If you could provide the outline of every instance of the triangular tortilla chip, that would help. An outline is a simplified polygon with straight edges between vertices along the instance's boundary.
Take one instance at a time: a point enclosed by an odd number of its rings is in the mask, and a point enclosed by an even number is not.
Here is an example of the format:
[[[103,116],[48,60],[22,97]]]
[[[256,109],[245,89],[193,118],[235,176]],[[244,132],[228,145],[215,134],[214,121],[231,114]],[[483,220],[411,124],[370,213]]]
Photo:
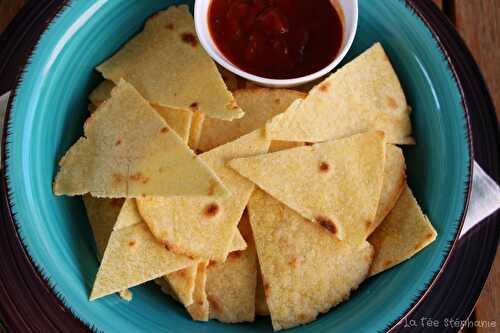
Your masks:
[[[385,144],[383,132],[368,132],[343,139],[290,149],[274,153],[245,158],[236,159],[230,162],[230,166],[249,179],[262,189],[306,218],[321,225],[342,240],[351,233],[349,240],[358,244],[366,239],[368,227],[372,224],[376,213],[382,185],[385,156]]]
[[[238,223],[254,187],[253,183],[249,181],[230,168],[225,164],[230,160],[237,157],[250,156],[266,152],[270,143],[266,137],[263,130],[257,130],[238,139],[201,155],[200,158],[210,166],[222,180],[232,194],[229,198],[221,199],[206,197],[187,197],[153,198],[149,197],[137,199],[138,207],[141,215],[148,225],[153,234],[174,252],[219,261],[224,261],[226,257]]]
[[[370,276],[379,273],[392,267],[408,259],[420,251],[436,239],[437,233],[426,216],[423,213],[411,191],[407,185],[404,191],[393,209],[378,228],[373,233],[368,240],[375,247],[375,255],[373,263],[370,270]]]
[[[268,127],[272,140],[318,142],[345,137],[370,130],[380,130],[385,132],[389,143],[407,144],[415,142],[411,136],[410,110],[399,81],[381,45],[377,43],[355,59],[331,75],[321,83],[313,88],[303,102],[297,107],[291,108],[286,112],[272,120]]]
[[[235,91],[234,95],[239,106],[245,111],[245,115],[241,119],[230,121],[226,121],[207,117],[204,122],[201,136],[198,148],[203,152],[208,151],[216,147],[234,140],[259,128],[263,128],[268,120],[277,115],[285,111],[292,102],[298,98],[304,98],[305,94],[297,91],[284,89],[256,88],[258,89],[243,89]]]
[[[284,329],[307,323],[315,319],[319,313],[325,313],[331,308],[349,297],[351,290],[356,289],[367,275],[373,258],[373,247],[367,242],[354,246],[348,242],[338,240],[322,227],[308,221],[261,190],[256,190],[249,201],[248,210],[262,274],[264,289],[271,316],[273,328],[277,330]]]
[[[404,189],[406,185],[406,166],[402,150],[398,147],[390,144],[386,145],[386,160],[384,170],[384,175],[382,189],[375,219],[368,231],[369,235],[379,226],[395,205]]]
[[[104,77],[116,83],[121,79],[128,81],[151,103],[163,106],[184,109],[198,110],[212,117],[230,120],[243,116],[243,112],[237,105],[232,95],[225,85],[214,63],[198,42],[193,19],[187,6],[172,6],[167,9],[152,16],[146,23],[143,31],[128,42],[111,58],[96,68]]]
[[[186,308],[193,320],[202,321],[208,321],[209,317],[209,304],[207,299],[206,290],[205,292],[207,277],[207,269],[208,261],[205,261],[198,264],[197,269],[195,283],[195,287],[193,295],[193,303]]]
[[[110,237],[90,296],[90,300],[94,300],[101,297],[138,285],[164,275],[194,264],[194,260],[184,256],[172,253],[165,248],[165,246],[156,240],[149,230],[146,224],[142,223],[111,232],[112,233]]]
[[[255,297],[256,285],[257,259],[250,228],[247,214],[244,214],[240,222],[240,229],[248,241],[248,248],[243,251],[239,251],[231,252],[224,263],[219,263],[211,261],[208,266],[206,291],[208,300],[210,307],[210,318],[217,319],[222,322],[231,323],[250,321],[254,321],[255,317]]]
[[[227,191],[214,173],[184,144],[180,138],[130,84],[121,81],[112,92],[112,96],[86,121],[84,128],[85,137],[80,138],[68,151],[60,162],[60,168],[54,184],[54,192],[58,195],[73,195],[89,193],[96,197],[134,197],[146,195],[168,196],[177,195],[227,195]]]
[[[197,266],[197,262],[191,266],[184,268],[166,275],[154,281],[163,280],[169,284],[172,295],[184,305],[190,305],[193,301],[193,296]],[[120,230],[143,222],[138,212],[135,199],[127,199],[124,203],[116,219],[116,223],[114,226],[114,230]],[[113,200],[122,200],[120,199],[100,199],[92,198],[93,201],[112,202],[109,204],[113,205]],[[160,286],[164,288],[164,283],[160,282]]]
[[[186,144],[190,133],[191,124],[193,112],[189,110],[184,110],[152,105],[155,110],[160,114],[167,123],[181,138]],[[113,82],[108,80],[103,80],[94,90],[89,97],[92,103],[95,107],[88,109],[92,114],[97,108],[100,105],[111,96],[111,91],[115,86]]]
[[[100,262],[117,218],[121,212],[121,209],[123,205],[123,199],[106,199],[94,198],[87,194],[83,196],[83,199],[96,244],[97,252],[97,256]],[[128,301],[132,300],[133,294],[127,289],[118,292],[121,298]]]
[[[200,112],[196,111],[193,114],[192,122],[190,131],[188,144],[190,148],[196,151],[198,151],[203,125],[206,118],[204,114]]]

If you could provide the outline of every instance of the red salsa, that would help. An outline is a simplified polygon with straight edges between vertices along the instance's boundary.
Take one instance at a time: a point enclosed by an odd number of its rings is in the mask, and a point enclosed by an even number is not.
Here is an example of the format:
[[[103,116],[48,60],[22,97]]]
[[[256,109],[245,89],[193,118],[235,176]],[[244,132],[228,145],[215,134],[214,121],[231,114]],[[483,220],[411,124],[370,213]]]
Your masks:
[[[262,77],[274,79],[289,79],[311,74],[323,68],[333,61],[340,49],[343,35],[341,17],[332,4],[331,0],[212,0],[209,10],[208,17],[210,32],[221,53],[234,65],[245,71]]]

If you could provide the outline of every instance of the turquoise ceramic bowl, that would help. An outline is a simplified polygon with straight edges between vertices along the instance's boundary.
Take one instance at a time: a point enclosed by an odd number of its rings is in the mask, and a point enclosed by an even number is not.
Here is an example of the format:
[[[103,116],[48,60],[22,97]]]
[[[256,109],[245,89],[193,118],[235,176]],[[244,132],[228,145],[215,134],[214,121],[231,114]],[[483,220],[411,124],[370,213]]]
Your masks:
[[[51,186],[60,157],[82,133],[82,125],[87,116],[87,95],[100,79],[94,67],[108,57],[141,28],[146,18],[156,11],[178,2],[163,0],[104,0],[88,1],[71,1],[53,21],[41,38],[17,86],[8,126],[6,171],[12,212],[25,247],[37,267],[69,310],[88,326],[99,330],[118,332],[158,331],[167,332],[244,332],[271,331],[269,319],[260,319],[254,324],[230,325],[216,322],[200,323],[191,321],[182,307],[163,295],[154,284],[133,288],[134,298],[129,304],[114,295],[90,303],[87,298],[98,267],[94,244],[81,199],[53,196]],[[404,2],[395,0],[381,1],[361,0],[358,33],[348,58],[352,58],[377,41],[382,42],[400,78],[413,112],[412,118],[417,145],[404,148],[408,166],[409,183],[423,209],[429,216],[439,234],[435,242],[412,259],[364,283],[351,299],[310,324],[293,330],[304,332],[374,332],[387,330],[406,315],[425,293],[442,267],[460,228],[469,193],[471,153],[467,116],[461,102],[461,95],[444,55],[426,25]]]

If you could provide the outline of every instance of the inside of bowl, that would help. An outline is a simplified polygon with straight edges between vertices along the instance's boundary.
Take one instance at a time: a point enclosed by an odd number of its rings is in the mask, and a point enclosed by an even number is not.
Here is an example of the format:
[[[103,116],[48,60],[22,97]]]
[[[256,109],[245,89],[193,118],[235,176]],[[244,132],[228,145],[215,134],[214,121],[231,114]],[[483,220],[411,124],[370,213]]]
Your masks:
[[[92,302],[87,299],[98,267],[93,240],[81,198],[54,197],[51,186],[59,158],[82,133],[82,125],[87,116],[87,95],[102,80],[93,68],[113,53],[141,28],[146,18],[155,12],[180,1],[159,0],[135,1],[113,0],[71,2],[53,22],[40,41],[18,88],[9,125],[7,172],[12,206],[22,239],[30,255],[48,281],[69,309],[85,323],[102,331],[233,332],[259,332],[272,330],[268,318],[261,318],[254,323],[231,325],[213,321],[202,323],[192,321],[181,306],[163,294],[153,283],[133,288],[134,298],[129,303],[114,295]],[[468,182],[469,158],[467,126],[458,88],[445,59],[430,32],[416,15],[401,1],[365,1],[360,1],[359,25],[356,39],[345,63],[379,40],[383,44],[400,78],[410,104],[413,108],[412,121],[417,145],[404,148],[407,161],[409,183],[423,209],[437,230],[439,236],[435,242],[412,259],[363,283],[350,300],[337,307],[310,324],[293,330],[307,332],[327,331],[331,332],[382,331],[406,312],[426,289],[445,259],[462,215]]]

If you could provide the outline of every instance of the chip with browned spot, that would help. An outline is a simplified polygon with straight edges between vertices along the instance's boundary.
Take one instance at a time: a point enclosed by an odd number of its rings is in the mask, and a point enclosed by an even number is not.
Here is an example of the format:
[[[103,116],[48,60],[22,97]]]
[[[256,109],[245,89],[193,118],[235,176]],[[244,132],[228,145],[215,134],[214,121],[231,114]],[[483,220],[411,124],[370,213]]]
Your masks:
[[[137,200],[140,213],[157,239],[169,245],[172,251],[206,259],[224,261],[229,251],[230,243],[234,236],[239,221],[254,187],[253,183],[241,176],[227,165],[228,161],[234,158],[251,156],[266,152],[270,143],[262,130],[257,130],[234,141],[218,147],[199,156],[199,158],[212,168],[224,183],[232,195],[226,199],[221,200],[210,197],[181,197],[161,198],[145,197]]]
[[[388,143],[403,144],[414,144],[410,119],[410,109],[407,104],[405,96],[397,76],[386,55],[381,45],[377,43],[349,63],[332,74],[321,83],[313,88],[305,99],[296,105],[292,105],[286,112],[277,116],[269,122],[268,129],[273,140],[297,141],[306,142],[322,142],[328,140],[341,138],[371,130],[385,131]]]
[[[386,270],[410,258],[423,249],[435,240],[438,235],[429,220],[422,211],[408,186],[406,186],[393,209],[378,228],[373,233],[367,240],[375,247],[375,257],[370,271],[370,275],[374,275]]]
[[[196,278],[198,263],[191,266],[172,273],[170,273],[161,278],[154,280],[160,286],[162,291],[177,300],[185,306],[191,305],[194,301],[193,296],[194,295]],[[240,232],[238,230],[233,240],[231,246],[231,251],[239,252],[245,249],[247,245]],[[209,265],[206,267],[210,267],[210,263]]]
[[[304,98],[305,94],[297,91],[285,89],[255,88],[257,89],[242,89],[234,91],[234,95],[238,104],[245,111],[245,115],[240,119],[230,121],[226,121],[209,117],[205,119],[198,147],[203,151],[207,151],[221,145],[234,140],[257,129],[264,127],[267,121],[276,115],[285,111],[292,102],[298,98]]]
[[[54,193],[58,195],[76,195],[89,193],[97,197],[138,197],[144,195],[166,196],[179,195],[207,195],[210,189],[214,193],[213,183],[219,184],[215,189],[215,196],[227,196],[228,192],[215,174],[199,159],[194,154],[174,131],[160,132],[164,128],[168,128],[167,124],[150,105],[131,85],[121,80],[112,91],[111,97],[94,112],[84,125],[84,135],[66,153],[60,162],[60,169],[55,178],[54,185]],[[118,181],[115,175],[120,175],[122,181]],[[160,169],[168,170],[168,172],[159,173]],[[121,145],[116,145],[117,140],[122,140]]]
[[[151,104],[180,109],[188,109],[194,103],[198,104],[198,110],[212,117],[229,120],[243,117],[243,111],[237,106],[231,93],[226,87],[213,61],[200,45],[197,38],[193,19],[186,5],[171,6],[166,10],[158,13],[149,19],[146,23],[143,31],[126,43],[118,52],[105,62],[96,68],[105,78],[116,83],[122,79],[131,83]],[[164,29],[171,24],[176,29]]]
[[[186,142],[189,136],[190,132],[193,113],[188,110],[177,109],[159,106],[157,105],[152,105],[158,113],[162,116],[169,126],[171,128]],[[113,82],[108,80],[104,80],[96,87],[90,95],[89,98],[94,106],[90,111],[93,112],[105,101],[111,96],[111,91],[115,86]],[[120,139],[116,141],[116,145],[123,143],[124,142]]]
[[[113,231],[110,237],[90,295],[90,300],[94,300],[101,297],[135,286],[186,267],[193,265],[194,261],[184,256],[173,253],[165,249],[163,245],[155,239],[144,222]],[[133,242],[133,246],[129,245]]]
[[[289,208],[261,190],[256,190],[249,201],[248,211],[263,279],[263,289],[271,317],[274,330],[284,329],[307,323],[315,319],[318,314],[327,312],[332,307],[347,299],[352,291],[366,278],[373,256],[373,248],[367,241],[353,246],[350,241],[340,241],[319,225],[308,221]]]
[[[375,219],[378,204],[382,186],[386,147],[383,132],[368,132],[347,138],[290,149],[273,153],[232,160],[229,165],[259,187],[309,220],[322,226],[333,236],[343,240],[349,233],[349,241],[359,244],[365,241],[368,233],[364,223]]]

